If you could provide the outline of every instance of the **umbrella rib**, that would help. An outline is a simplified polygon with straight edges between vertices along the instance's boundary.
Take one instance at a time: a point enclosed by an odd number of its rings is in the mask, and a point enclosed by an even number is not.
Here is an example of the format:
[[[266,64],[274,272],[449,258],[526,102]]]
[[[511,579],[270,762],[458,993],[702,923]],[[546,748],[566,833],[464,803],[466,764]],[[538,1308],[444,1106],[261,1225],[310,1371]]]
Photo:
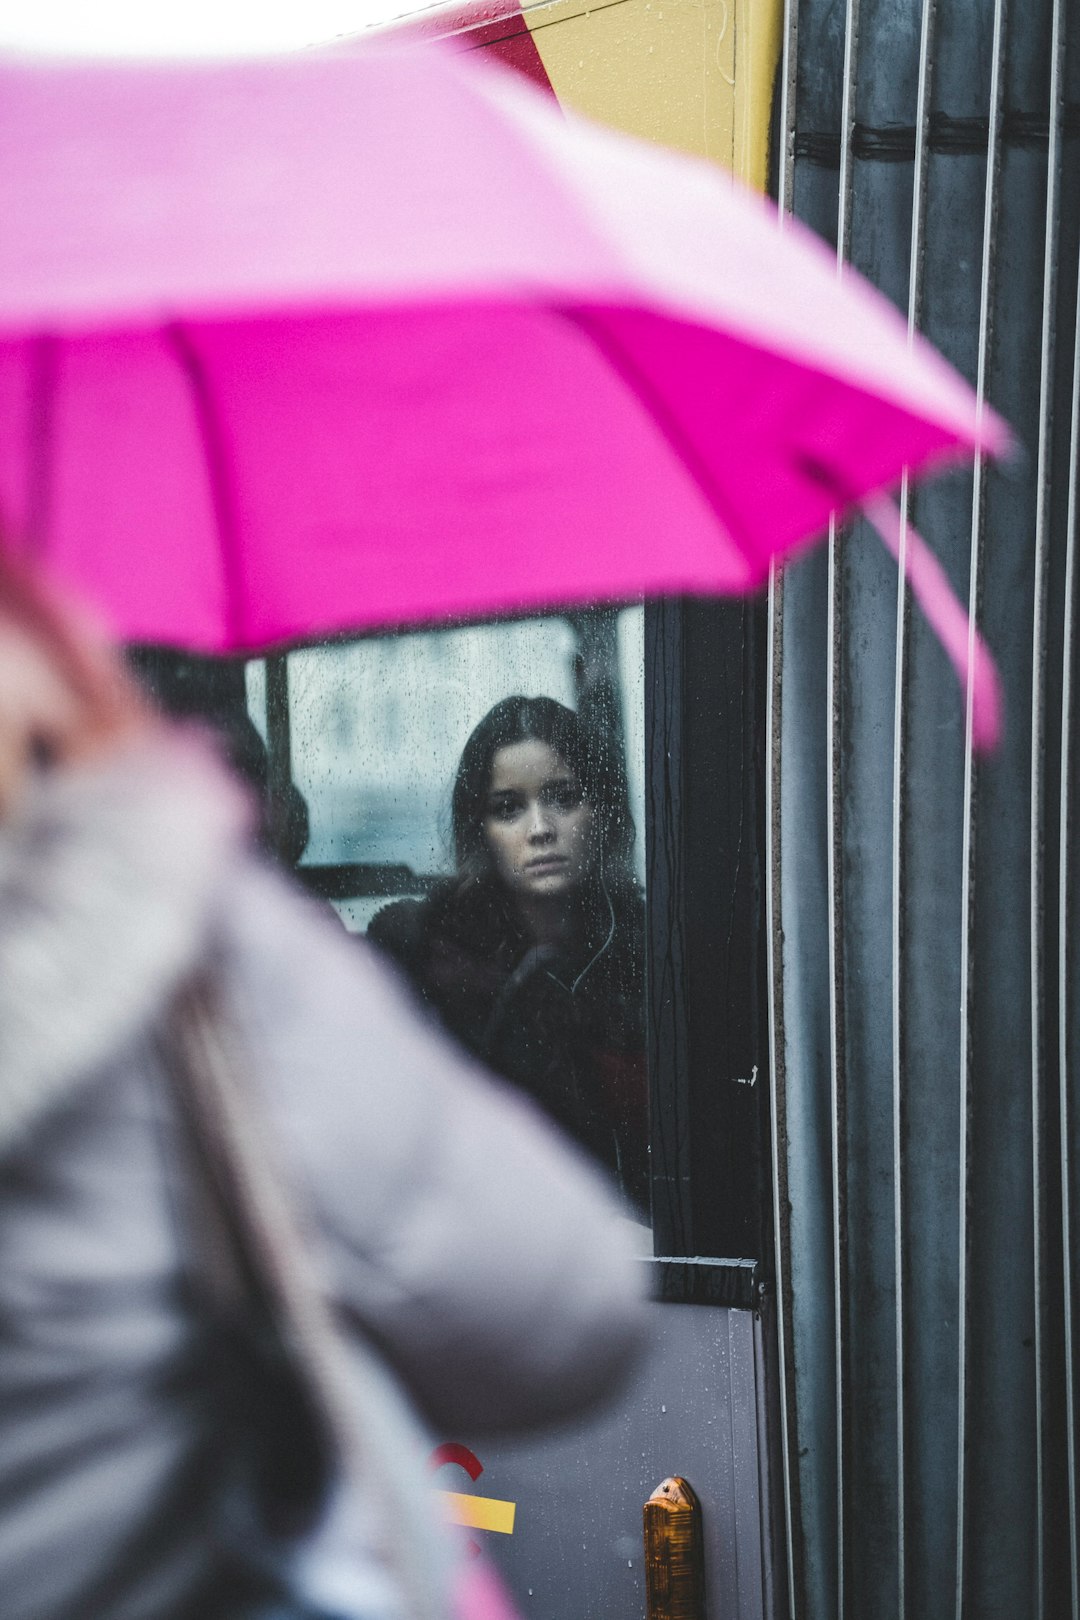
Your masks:
[[[221,416],[205,362],[198,352],[189,333],[181,323],[173,321],[162,328],[188,385],[200,436],[216,524],[225,585],[225,616],[230,644],[235,647],[241,643],[243,586],[238,520],[233,495]]]
[[[754,577],[764,580],[766,574],[757,569],[747,556],[738,538],[739,528],[728,509],[721,490],[704,459],[687,436],[662,395],[594,311],[580,307],[560,307],[555,311],[580,329],[642,403],[676,455],[696,482],[732,541],[738,548]]]
[[[55,407],[57,384],[57,340],[52,334],[44,334],[31,341],[29,354],[30,374],[30,407],[27,456],[28,478],[26,510],[26,538],[29,549],[38,557],[44,555],[49,535],[54,486],[55,426]]]

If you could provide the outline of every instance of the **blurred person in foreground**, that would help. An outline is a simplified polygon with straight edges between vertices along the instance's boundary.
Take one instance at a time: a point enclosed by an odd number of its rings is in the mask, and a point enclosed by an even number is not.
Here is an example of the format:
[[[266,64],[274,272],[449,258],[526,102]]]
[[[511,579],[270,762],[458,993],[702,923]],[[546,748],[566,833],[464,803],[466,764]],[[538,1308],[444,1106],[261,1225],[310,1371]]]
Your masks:
[[[191,1231],[188,1157],[165,1053],[169,1008],[186,978],[209,965],[307,1225],[320,1279],[355,1345],[375,1345],[394,1400],[455,1437],[522,1429],[573,1416],[619,1383],[641,1345],[644,1317],[630,1228],[591,1172],[523,1099],[499,1088],[412,1016],[390,974],[248,853],[248,805],[200,740],[149,718],[113,654],[0,550],[0,1589],[5,1620],[165,1620],[269,1614],[229,1573],[218,1530],[222,1487],[238,1437],[219,1326],[200,1286],[200,1251]],[[374,1525],[380,1474],[395,1458],[368,1456],[366,1499],[344,1503],[357,1612],[376,1620],[409,1615],[408,1571],[396,1570]],[[439,1538],[433,1498],[416,1497]]]

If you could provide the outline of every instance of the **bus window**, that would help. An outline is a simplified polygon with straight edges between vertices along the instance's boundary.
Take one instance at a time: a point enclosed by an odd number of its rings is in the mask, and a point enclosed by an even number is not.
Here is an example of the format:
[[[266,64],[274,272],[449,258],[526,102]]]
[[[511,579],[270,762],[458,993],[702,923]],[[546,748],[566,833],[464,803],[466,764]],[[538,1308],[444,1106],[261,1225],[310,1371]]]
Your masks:
[[[612,1173],[639,1210],[649,1207],[645,1049],[644,746],[643,611],[626,608],[321,646],[247,668],[249,710],[273,757],[286,747],[289,767],[277,771],[307,803],[310,834],[298,875],[333,904],[347,929],[365,933],[395,964],[429,1010],[470,1052],[530,1095]],[[273,681],[288,724],[275,737]]]
[[[662,1298],[752,1306],[769,1278],[768,1047],[765,1021],[763,611],[761,603],[669,602],[330,644],[240,665],[150,648],[132,652],[136,665],[164,708],[209,721],[263,803],[262,840],[356,934],[369,933],[394,958],[430,1011],[488,1063],[528,1090],[613,1171],[640,1210],[649,1209]],[[571,713],[580,739],[558,738],[537,785],[550,816],[591,808],[590,835],[604,846],[574,877],[579,904],[530,906],[532,933],[498,886],[472,885],[472,908],[451,903],[478,851],[455,848],[452,795],[469,737],[500,704],[524,697]],[[529,800],[529,781],[490,782],[491,755],[480,781],[489,798],[474,802],[503,848],[514,843],[516,800]],[[566,849],[546,826],[537,849],[555,873]],[[556,893],[568,885],[550,876],[539,887]]]

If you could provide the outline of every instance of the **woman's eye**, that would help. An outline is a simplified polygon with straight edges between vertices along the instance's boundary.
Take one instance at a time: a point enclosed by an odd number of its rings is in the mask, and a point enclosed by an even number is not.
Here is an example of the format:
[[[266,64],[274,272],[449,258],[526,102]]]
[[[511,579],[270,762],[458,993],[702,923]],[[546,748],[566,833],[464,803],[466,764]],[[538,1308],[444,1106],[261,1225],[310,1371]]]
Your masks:
[[[488,805],[487,814],[492,819],[502,821],[509,821],[518,813],[521,807],[519,802],[511,797],[493,801]]]

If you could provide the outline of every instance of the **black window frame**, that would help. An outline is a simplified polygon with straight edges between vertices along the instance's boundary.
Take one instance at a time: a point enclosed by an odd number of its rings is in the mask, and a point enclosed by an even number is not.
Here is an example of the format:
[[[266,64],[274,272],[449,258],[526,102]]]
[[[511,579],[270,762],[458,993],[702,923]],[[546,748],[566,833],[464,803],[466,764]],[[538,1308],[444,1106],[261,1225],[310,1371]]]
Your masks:
[[[766,919],[765,726],[767,603],[759,599],[711,601],[691,599],[652,603],[646,608],[646,800],[648,943],[648,1056],[653,1224],[658,1296],[666,1300],[756,1308],[772,1274]]]
[[[765,890],[765,652],[767,628],[765,599],[718,601],[687,599],[645,605],[645,854],[647,934],[646,1015],[650,1113],[650,1164],[655,1294],[663,1301],[755,1308],[772,1272]],[[160,649],[138,649],[133,660],[161,703],[172,712],[203,715],[226,734],[248,725],[242,660],[207,660]],[[286,798],[292,786],[287,654],[266,657],[267,758],[265,836],[273,844],[288,821]],[[422,892],[433,880],[404,866],[301,864],[291,869],[309,891],[327,900]],[[588,610],[568,615],[587,650],[590,631]]]

